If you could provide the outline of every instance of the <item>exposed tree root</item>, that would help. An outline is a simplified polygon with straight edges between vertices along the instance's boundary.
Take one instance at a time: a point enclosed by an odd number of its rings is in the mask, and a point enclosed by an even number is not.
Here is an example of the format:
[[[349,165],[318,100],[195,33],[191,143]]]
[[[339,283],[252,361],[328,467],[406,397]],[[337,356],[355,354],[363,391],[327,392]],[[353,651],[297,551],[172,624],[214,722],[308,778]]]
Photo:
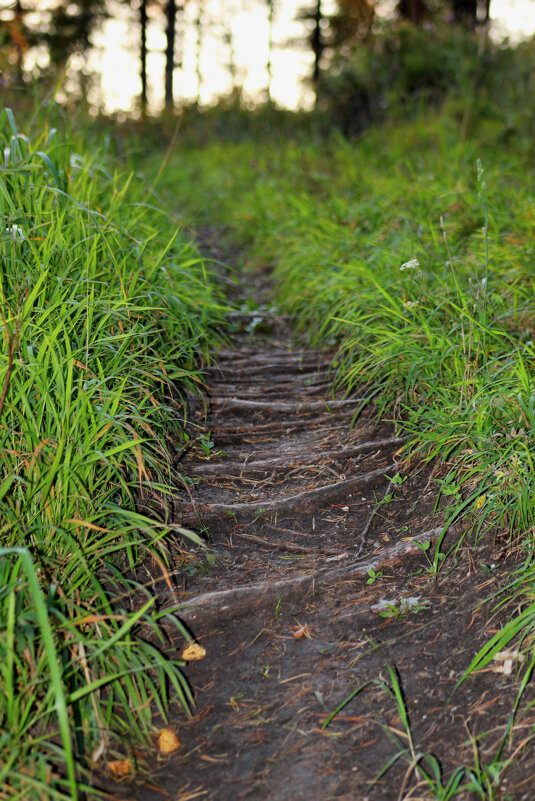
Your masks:
[[[251,612],[251,607],[276,601],[281,595],[286,600],[291,600],[330,582],[348,576],[366,576],[369,570],[378,571],[398,564],[404,557],[421,551],[417,544],[432,541],[443,531],[443,527],[439,526],[423,532],[409,541],[398,543],[377,556],[355,562],[336,568],[321,568],[310,573],[277,580],[268,580],[244,586],[202,594],[180,605],[180,615],[187,622],[193,622],[205,613],[214,614],[222,614],[227,617]]]
[[[281,541],[271,541],[254,535],[233,531],[230,536],[232,538],[238,538],[275,550],[279,550],[293,553],[304,554],[331,555],[337,555],[341,552],[333,549],[317,548],[310,548]]]
[[[280,397],[284,390],[290,395],[296,391],[299,396],[317,396],[324,398],[332,386],[332,381],[324,381],[313,384],[309,386],[302,386],[302,380],[298,382],[287,382],[273,386],[268,386],[254,387],[247,391],[241,386],[232,382],[225,383],[219,382],[215,385],[212,384],[211,389],[213,394],[220,398],[235,398],[238,392],[241,398],[248,399],[263,398],[272,396]]]
[[[234,364],[242,362],[247,362],[256,364],[261,363],[271,363],[275,357],[289,363],[302,362],[306,360],[310,362],[316,359],[315,363],[319,360],[324,360],[325,355],[325,351],[317,352],[315,356],[314,352],[306,349],[288,350],[278,349],[274,348],[270,350],[269,354],[260,352],[256,348],[251,348],[249,355],[245,349],[236,351],[232,350],[218,350],[217,355],[218,361],[225,362],[230,361]]]
[[[333,414],[328,413],[317,417],[302,417],[295,420],[288,417],[281,422],[273,422],[261,424],[242,425],[235,427],[231,425],[227,426],[212,426],[210,430],[214,434],[225,437],[250,436],[261,435],[265,433],[278,433],[302,430],[304,428],[309,429],[316,428],[325,423],[334,423]],[[354,409],[342,409],[337,411],[336,422],[338,423],[341,417],[346,416],[352,416]]]
[[[403,444],[408,437],[393,437],[360,443],[351,447],[321,451],[301,451],[293,454],[261,460],[239,462],[209,463],[191,466],[190,472],[214,476],[240,476],[244,471],[251,472],[263,472],[277,467],[284,468],[302,465],[310,463],[314,460],[315,465],[328,460],[349,458],[378,449],[386,448]]]
[[[258,377],[263,377],[267,380],[273,381],[273,376],[289,374],[293,376],[297,373],[301,375],[306,372],[314,375],[321,371],[327,372],[332,365],[330,360],[291,363],[285,362],[265,362],[259,365],[256,360],[243,365],[237,364],[231,364],[225,365],[225,376],[229,377],[233,376]]]
[[[321,503],[331,504],[342,498],[346,499],[351,496],[352,491],[358,487],[368,485],[387,473],[397,469],[397,464],[390,464],[359,476],[319,487],[289,496],[276,499],[242,503],[230,503],[202,504],[193,503],[183,504],[183,513],[182,524],[187,525],[194,525],[196,519],[204,522],[208,519],[225,515],[241,515],[249,513],[270,512],[285,510],[298,512],[306,505],[307,510],[311,511]]]
[[[306,373],[298,373],[301,381],[310,379],[315,384],[321,380],[332,386],[331,373],[326,370],[321,369],[316,371],[310,371]],[[246,372],[234,374],[224,382],[238,386],[241,393],[241,386],[251,386],[251,376]],[[275,379],[272,374],[262,372],[254,375],[254,380],[259,389],[266,387],[271,388]],[[295,376],[295,371],[288,371],[283,374],[286,380],[280,381],[280,377],[277,378],[277,382],[290,389],[298,387],[298,383],[290,380],[291,376]],[[212,374],[211,384],[215,388],[222,377],[227,376],[226,372],[218,375]]]
[[[212,407],[230,408],[255,411],[260,410],[269,414],[276,414],[283,412],[298,414],[302,412],[315,411],[322,409],[332,409],[347,408],[349,404],[355,404],[363,400],[362,398],[351,398],[342,400],[300,401],[288,403],[284,402],[260,401],[249,400],[241,398],[220,398],[216,397],[211,400]]]

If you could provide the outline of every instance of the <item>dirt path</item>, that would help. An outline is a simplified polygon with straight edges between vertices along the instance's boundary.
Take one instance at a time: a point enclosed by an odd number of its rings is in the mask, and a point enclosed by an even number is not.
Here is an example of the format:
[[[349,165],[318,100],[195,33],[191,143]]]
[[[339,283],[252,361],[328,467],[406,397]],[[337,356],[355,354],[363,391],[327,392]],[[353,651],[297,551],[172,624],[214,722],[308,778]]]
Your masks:
[[[451,695],[472,657],[504,620],[490,615],[491,605],[480,604],[507,583],[512,566],[498,540],[474,548],[466,541],[436,582],[430,563],[442,518],[433,515],[437,489],[429,466],[401,461],[401,440],[389,425],[376,426],[370,408],[350,427],[359,398],[333,398],[329,390],[330,353],[300,350],[281,329],[270,336],[237,336],[231,350],[222,351],[208,377],[209,411],[205,425],[216,445],[210,461],[185,459],[182,467],[199,481],[184,498],[182,523],[199,530],[208,530],[215,561],[212,567],[201,553],[183,556],[179,593],[184,619],[207,653],[205,660],[188,664],[187,673],[198,700],[191,721],[180,715],[176,722],[182,746],[150,781],[163,789],[140,788],[137,797],[146,801],[160,798],[270,801],[432,798],[402,757],[370,788],[370,782],[408,742],[394,699],[377,683],[372,683],[345,706],[326,728],[327,716],[362,684],[379,679],[391,686],[390,665],[398,673],[415,748],[436,755],[447,778],[456,766],[475,763],[469,739],[486,733],[479,743],[480,758],[485,765],[493,757],[512,705],[519,679],[488,669],[473,676]],[[530,763],[519,756],[517,766],[496,783],[498,798],[529,798]],[[527,716],[514,739],[515,746],[533,723]],[[457,528],[449,538],[452,544],[462,532]]]

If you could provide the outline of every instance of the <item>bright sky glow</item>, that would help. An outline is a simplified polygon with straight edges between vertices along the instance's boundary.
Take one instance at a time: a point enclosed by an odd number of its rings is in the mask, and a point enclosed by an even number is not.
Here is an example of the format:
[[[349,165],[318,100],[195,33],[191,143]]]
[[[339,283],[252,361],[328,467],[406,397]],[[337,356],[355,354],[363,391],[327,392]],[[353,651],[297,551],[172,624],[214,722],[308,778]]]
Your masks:
[[[534,0],[491,0],[491,15],[496,24],[499,33],[503,35],[508,35],[511,41],[518,41],[528,36],[533,35],[535,31],[535,4]]]
[[[202,79],[200,89],[197,85],[197,34],[194,17],[185,17],[184,32],[177,42],[177,53],[182,53],[182,64],[174,71],[175,100],[194,100],[198,94],[203,104],[232,90],[231,64],[235,70],[237,83],[243,87],[244,98],[252,102],[266,98],[268,46],[268,3],[262,0],[204,0],[203,29],[200,63]],[[111,2],[110,9],[114,18],[106,21],[101,31],[92,38],[97,48],[90,54],[86,68],[100,74],[100,91],[89,98],[96,105],[102,103],[106,112],[135,110],[141,90],[139,75],[139,34],[137,17],[133,20],[131,7],[119,2]],[[278,0],[275,4],[272,62],[272,98],[280,106],[289,108],[310,107],[314,96],[304,79],[311,74],[312,55],[306,48],[298,49],[294,43],[303,40],[304,24],[294,19],[299,8],[306,4],[306,0]],[[495,23],[495,35],[516,41],[535,32],[535,0],[491,0],[491,16]],[[157,112],[163,108],[163,86],[165,37],[162,16],[153,10],[148,27],[148,70],[150,111]],[[334,0],[325,0],[325,13],[330,13],[335,5]],[[186,4],[186,14],[196,14],[195,4]]]

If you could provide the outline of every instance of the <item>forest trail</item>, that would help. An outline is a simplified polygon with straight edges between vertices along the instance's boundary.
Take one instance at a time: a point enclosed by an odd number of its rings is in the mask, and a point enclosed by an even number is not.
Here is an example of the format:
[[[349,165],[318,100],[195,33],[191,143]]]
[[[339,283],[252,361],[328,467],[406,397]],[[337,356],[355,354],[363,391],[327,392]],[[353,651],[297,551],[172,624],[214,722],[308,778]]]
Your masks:
[[[180,554],[178,596],[183,618],[207,656],[185,668],[197,701],[192,718],[175,720],[182,746],[151,780],[138,793],[137,799],[293,801],[355,801],[396,799],[417,786],[421,777],[409,768],[410,752],[369,786],[394,755],[409,744],[395,701],[377,681],[391,685],[390,665],[398,675],[416,749],[436,755],[447,777],[456,766],[474,762],[466,720],[472,736],[491,731],[480,744],[482,757],[492,754],[501,735],[518,685],[517,678],[488,670],[471,678],[451,695],[474,655],[499,625],[499,617],[487,624],[490,607],[480,604],[507,582],[511,572],[498,542],[474,550],[467,541],[437,579],[432,568],[434,545],[442,529],[442,518],[433,514],[437,493],[432,466],[402,460],[403,441],[389,424],[377,425],[371,405],[351,424],[360,398],[333,397],[329,369],[334,354],[297,347],[283,324],[275,322],[270,331],[250,337],[245,320],[241,331],[206,375],[208,412],[199,405],[196,419],[215,443],[210,460],[185,457],[182,470],[199,481],[182,498],[180,523],[208,534],[213,566],[202,553]],[[330,714],[365,682],[370,683],[325,726]],[[411,798],[430,798],[420,787]],[[512,792],[514,775],[502,787]],[[514,770],[525,780],[521,761]]]

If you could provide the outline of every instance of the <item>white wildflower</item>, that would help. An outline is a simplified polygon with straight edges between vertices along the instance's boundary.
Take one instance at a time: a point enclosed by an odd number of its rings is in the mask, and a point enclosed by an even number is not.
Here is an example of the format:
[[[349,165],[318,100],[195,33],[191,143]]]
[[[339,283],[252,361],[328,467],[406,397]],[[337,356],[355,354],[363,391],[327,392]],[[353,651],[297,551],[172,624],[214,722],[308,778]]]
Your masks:
[[[5,228],[6,233],[16,240],[21,241],[26,239],[23,229],[16,225],[12,225]]]
[[[419,268],[420,264],[418,260],[419,259],[413,258],[401,265],[400,269],[401,271],[406,270],[415,270]]]
[[[407,301],[403,303],[404,308],[406,309],[410,309],[418,307],[420,304],[420,302],[416,300],[417,301]]]

